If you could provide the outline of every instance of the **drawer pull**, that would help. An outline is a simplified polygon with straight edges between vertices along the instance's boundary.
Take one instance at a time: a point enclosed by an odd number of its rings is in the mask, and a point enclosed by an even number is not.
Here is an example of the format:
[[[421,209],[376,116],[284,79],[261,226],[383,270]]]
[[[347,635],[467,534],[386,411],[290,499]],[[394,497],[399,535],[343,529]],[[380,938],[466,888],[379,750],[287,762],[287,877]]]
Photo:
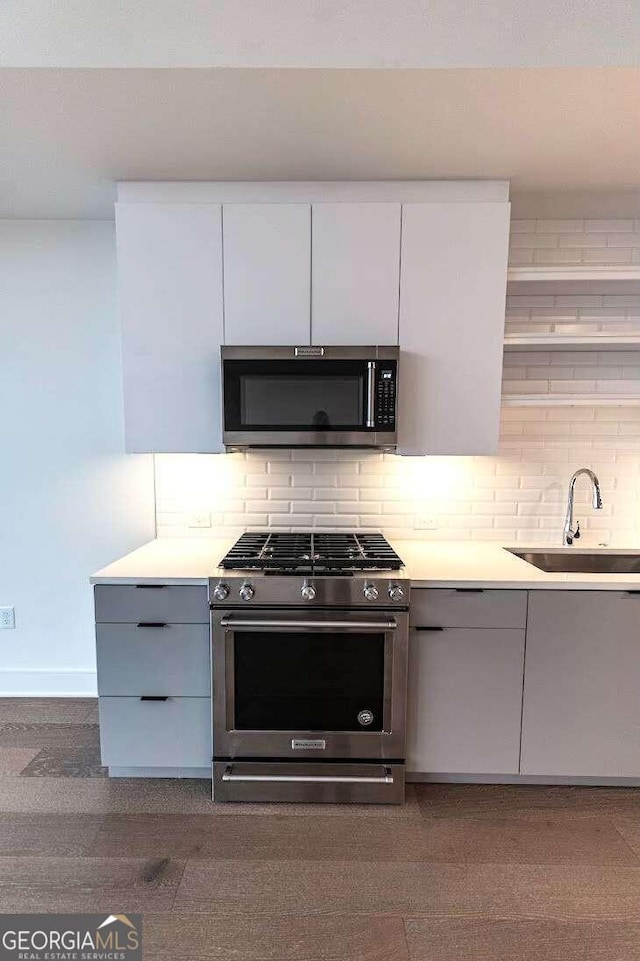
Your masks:
[[[417,626],[413,629],[419,632],[441,632],[445,630],[445,628],[441,626]]]
[[[169,700],[169,696],[141,696],[140,699],[141,701],[164,702]]]
[[[167,586],[163,584],[139,584],[135,585],[136,589],[147,590],[154,590],[163,589]]]
[[[476,594],[484,593],[484,589],[476,588],[456,588],[453,590],[457,593]]]
[[[139,628],[166,628],[168,625],[164,622],[139,622],[136,626]]]

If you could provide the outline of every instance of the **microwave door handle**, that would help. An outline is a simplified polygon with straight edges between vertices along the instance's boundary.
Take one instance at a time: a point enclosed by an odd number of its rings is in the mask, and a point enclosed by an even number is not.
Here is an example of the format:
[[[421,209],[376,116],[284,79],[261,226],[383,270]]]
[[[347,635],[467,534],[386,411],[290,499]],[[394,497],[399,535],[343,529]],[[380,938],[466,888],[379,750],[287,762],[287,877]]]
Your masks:
[[[375,428],[375,385],[376,363],[370,360],[367,364],[367,399],[366,428]]]

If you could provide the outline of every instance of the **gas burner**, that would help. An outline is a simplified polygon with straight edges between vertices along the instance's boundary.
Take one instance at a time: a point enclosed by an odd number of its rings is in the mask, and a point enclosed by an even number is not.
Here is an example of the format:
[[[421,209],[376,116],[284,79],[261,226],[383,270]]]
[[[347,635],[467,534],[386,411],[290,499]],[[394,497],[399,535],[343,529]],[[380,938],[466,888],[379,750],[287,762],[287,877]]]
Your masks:
[[[274,532],[244,533],[219,564],[228,570],[257,570],[288,573],[341,573],[400,570],[403,562],[380,533],[327,533],[305,532],[294,533]]]

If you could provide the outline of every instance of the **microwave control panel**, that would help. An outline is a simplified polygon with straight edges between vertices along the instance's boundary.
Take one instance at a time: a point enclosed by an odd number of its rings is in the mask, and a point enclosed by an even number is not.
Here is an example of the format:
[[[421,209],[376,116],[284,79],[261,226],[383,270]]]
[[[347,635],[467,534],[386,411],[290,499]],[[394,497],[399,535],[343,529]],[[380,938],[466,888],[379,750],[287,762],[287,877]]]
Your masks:
[[[395,430],[396,394],[396,364],[391,362],[378,362],[377,375],[375,420],[377,430]]]

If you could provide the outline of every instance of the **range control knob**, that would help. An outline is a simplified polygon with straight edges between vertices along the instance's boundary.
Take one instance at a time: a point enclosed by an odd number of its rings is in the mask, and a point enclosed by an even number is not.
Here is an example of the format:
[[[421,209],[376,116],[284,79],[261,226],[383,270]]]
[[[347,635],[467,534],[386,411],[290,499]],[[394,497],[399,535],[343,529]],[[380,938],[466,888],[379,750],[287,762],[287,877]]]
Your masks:
[[[378,599],[379,593],[377,587],[373,584],[365,584],[363,591],[364,598],[369,601],[374,601]]]
[[[308,601],[312,601],[316,596],[316,588],[311,584],[305,580],[302,586],[301,591],[301,595],[304,600]]]
[[[249,583],[244,583],[240,588],[239,592],[240,598],[244,601],[250,601],[253,597],[255,593],[253,586]]]
[[[388,591],[389,598],[393,602],[399,602],[404,596],[404,589],[399,585],[390,585]]]
[[[230,591],[228,585],[220,581],[215,587],[213,591],[213,596],[216,601],[224,601],[228,596]]]

